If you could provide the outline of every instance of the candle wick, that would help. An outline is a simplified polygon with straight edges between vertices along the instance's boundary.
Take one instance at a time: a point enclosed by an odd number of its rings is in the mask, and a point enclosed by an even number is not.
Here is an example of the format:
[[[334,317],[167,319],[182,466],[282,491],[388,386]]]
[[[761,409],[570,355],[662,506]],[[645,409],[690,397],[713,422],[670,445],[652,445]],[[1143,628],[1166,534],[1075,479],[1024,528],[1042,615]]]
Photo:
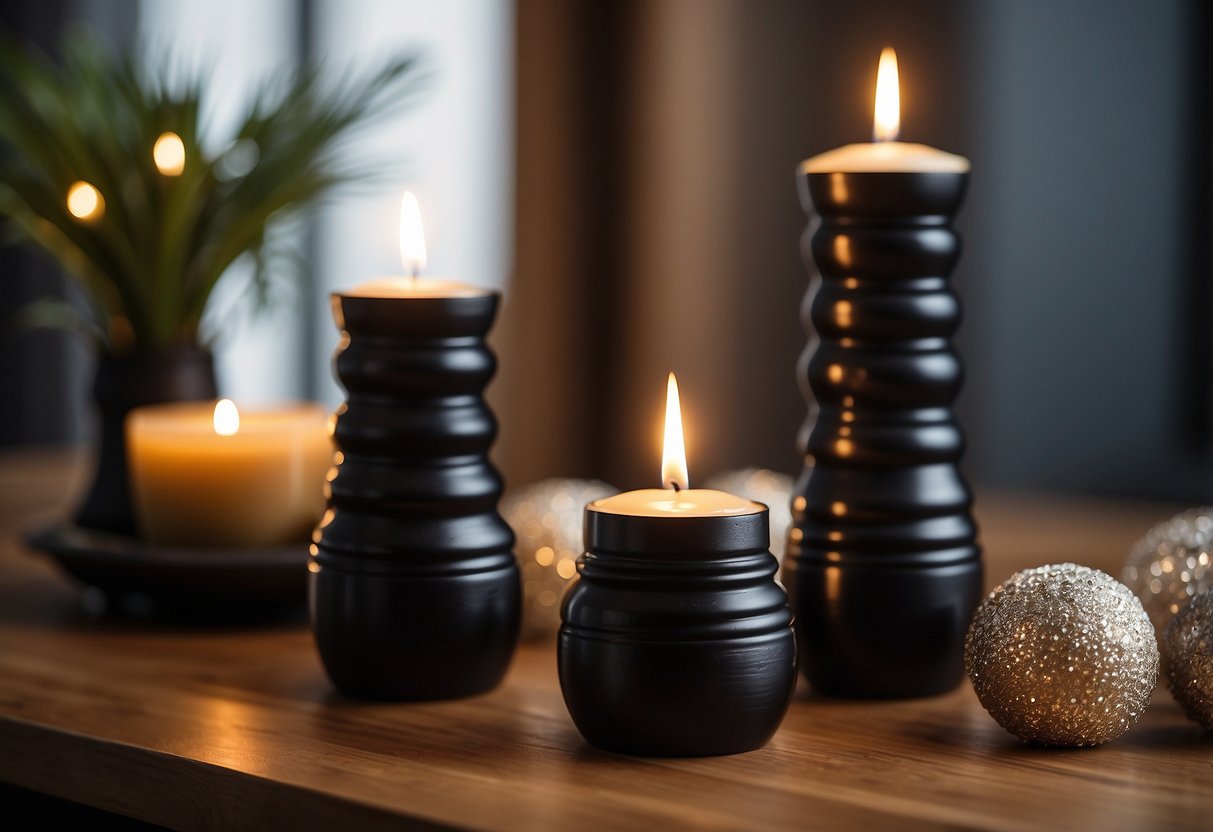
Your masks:
[[[672,489],[677,493],[681,491],[681,488],[678,482],[674,481],[670,482]]]

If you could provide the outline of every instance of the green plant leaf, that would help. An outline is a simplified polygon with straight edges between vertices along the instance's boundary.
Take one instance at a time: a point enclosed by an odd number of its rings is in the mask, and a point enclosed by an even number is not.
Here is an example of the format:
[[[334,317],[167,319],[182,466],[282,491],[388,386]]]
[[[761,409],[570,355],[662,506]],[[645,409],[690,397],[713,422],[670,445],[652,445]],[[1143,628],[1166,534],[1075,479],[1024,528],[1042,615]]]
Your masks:
[[[168,55],[151,70],[129,55],[114,55],[89,34],[76,32],[66,39],[62,66],[29,47],[0,37],[0,210],[26,238],[48,251],[89,293],[103,330],[110,319],[128,322],[134,349],[148,351],[195,342],[209,294],[227,269],[244,257],[253,258],[252,297],[263,303],[270,296],[271,275],[281,269],[281,254],[269,246],[274,230],[337,188],[371,180],[375,170],[369,163],[351,163],[342,151],[357,133],[376,118],[409,104],[425,86],[416,56],[394,59],[369,75],[317,66],[265,84],[252,99],[247,114],[231,135],[229,145],[256,149],[256,164],[232,176],[223,153],[210,158],[199,142],[206,73],[180,71]],[[186,164],[179,176],[159,172],[151,153],[158,136],[176,132],[185,148]],[[95,186],[104,198],[104,212],[85,221],[71,215],[66,204],[68,190],[79,180]]]

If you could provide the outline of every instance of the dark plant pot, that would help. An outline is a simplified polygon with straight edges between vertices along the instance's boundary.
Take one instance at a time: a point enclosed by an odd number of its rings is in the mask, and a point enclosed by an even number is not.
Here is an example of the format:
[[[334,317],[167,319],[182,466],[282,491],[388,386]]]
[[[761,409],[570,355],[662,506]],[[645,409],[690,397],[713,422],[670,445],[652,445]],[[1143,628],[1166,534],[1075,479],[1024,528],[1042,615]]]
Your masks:
[[[91,487],[76,513],[75,522],[82,527],[133,536],[136,532],[129,491],[124,424],[127,414],[134,408],[158,403],[212,399],[218,396],[211,352],[200,349],[181,348],[171,351],[123,356],[101,355],[98,362],[93,392],[100,419],[97,441],[96,469]]]

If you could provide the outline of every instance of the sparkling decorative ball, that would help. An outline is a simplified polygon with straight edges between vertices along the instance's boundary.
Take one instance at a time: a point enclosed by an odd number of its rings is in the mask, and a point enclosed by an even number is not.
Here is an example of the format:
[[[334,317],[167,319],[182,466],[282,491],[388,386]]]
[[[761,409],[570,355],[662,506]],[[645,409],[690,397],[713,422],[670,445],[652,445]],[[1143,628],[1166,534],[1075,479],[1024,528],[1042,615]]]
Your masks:
[[[1159,654],[1152,626],[1140,602],[1129,589],[1104,572],[1070,563],[1020,571],[992,591],[979,608],[966,636],[965,667],[981,703],[1000,725],[1025,742],[1056,746],[1093,746],[1114,739],[1134,724],[1147,707],[1157,679]]]
[[[584,508],[588,502],[614,494],[617,490],[602,482],[571,479],[547,479],[507,494],[501,505],[502,514],[515,533],[517,539],[515,551],[521,573],[523,588],[522,637],[532,639],[550,635],[558,629],[560,621],[559,609],[564,593],[576,576],[576,559],[584,552],[583,539]]]
[[[791,476],[766,469],[750,468],[720,474],[707,480],[706,487],[732,493],[748,499],[766,504],[770,510],[770,550],[781,564],[786,550],[788,532],[792,521],[790,503],[794,480]]]
[[[1213,508],[1206,507],[1188,510],[1156,525],[1133,546],[1122,574],[1123,580],[1141,600],[1160,638],[1170,620],[1183,605],[1202,592],[1213,587]]]
[[[1213,589],[1201,594],[1182,607],[1167,626],[1162,641],[1162,653],[1171,692],[1189,717],[1208,730],[1213,731]]]

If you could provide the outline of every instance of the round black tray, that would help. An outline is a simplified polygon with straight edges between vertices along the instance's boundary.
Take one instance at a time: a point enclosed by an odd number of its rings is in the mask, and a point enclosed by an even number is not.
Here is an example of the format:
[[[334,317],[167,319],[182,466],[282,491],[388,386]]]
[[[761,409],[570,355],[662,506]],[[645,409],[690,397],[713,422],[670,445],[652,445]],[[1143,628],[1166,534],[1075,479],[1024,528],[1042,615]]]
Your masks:
[[[24,535],[27,545],[50,556],[68,575],[99,592],[106,612],[145,617],[176,617],[232,620],[277,617],[301,609],[306,599],[307,548],[305,543],[276,548],[218,549],[156,546],[130,537],[80,527],[61,522],[35,529]]]

